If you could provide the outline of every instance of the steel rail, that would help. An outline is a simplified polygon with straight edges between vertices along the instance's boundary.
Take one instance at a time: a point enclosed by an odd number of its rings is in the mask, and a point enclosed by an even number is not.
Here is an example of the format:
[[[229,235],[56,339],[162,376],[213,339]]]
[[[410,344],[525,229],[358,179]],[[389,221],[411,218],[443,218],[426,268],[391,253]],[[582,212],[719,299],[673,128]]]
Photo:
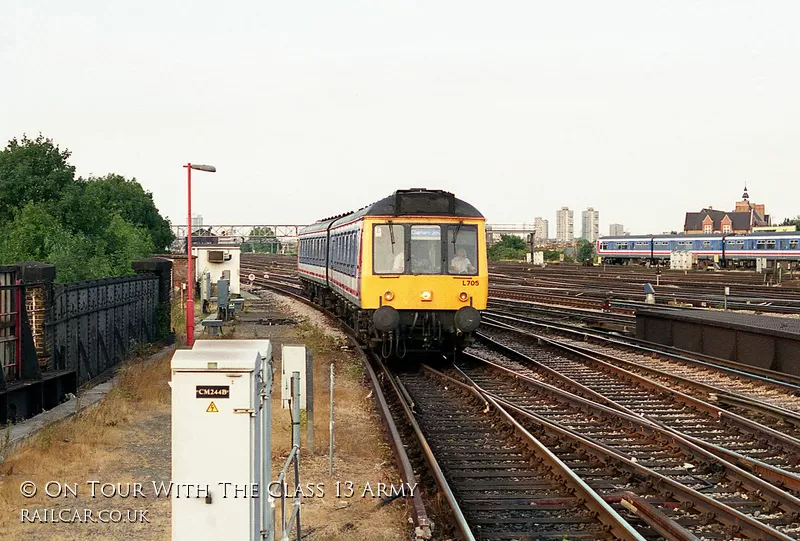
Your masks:
[[[488,310],[485,313],[487,317],[491,317],[521,322],[534,326],[574,335],[584,338],[592,338],[607,343],[612,346],[624,347],[630,350],[659,355],[665,358],[719,371],[737,377],[743,377],[756,381],[760,381],[785,388],[790,391],[800,393],[800,377],[705,355],[660,345],[655,345],[649,342],[631,338],[573,326],[539,321],[522,315]],[[678,352],[669,352],[669,348]],[[704,357],[706,361],[695,357]]]
[[[603,369],[623,376],[629,380],[653,391],[667,393],[687,405],[721,420],[726,420],[739,430],[748,434],[759,433],[784,448],[800,454],[800,441],[792,437],[746,418],[713,405],[697,398],[596,358],[542,336],[532,334],[513,327],[503,327],[504,330],[513,331],[591,361]],[[648,416],[644,417],[668,430],[679,433],[719,456],[735,462],[754,471],[778,487],[786,487],[800,491],[800,475],[749,457],[707,441],[684,434],[678,430]],[[800,512],[800,499],[791,497],[792,502]],[[625,408],[612,400],[608,399],[615,407]],[[544,365],[527,357],[538,366]],[[482,333],[477,335],[486,338]]]
[[[470,527],[440,466],[405,397],[409,396],[407,391],[401,382],[396,380],[377,357],[373,358],[381,367],[388,383],[395,392],[404,414],[416,437],[432,475],[444,495],[453,514],[456,525],[466,541],[476,541]],[[478,396],[485,403],[482,397]]]
[[[797,499],[736,465],[736,456],[721,457],[707,449],[696,439],[676,431],[635,413],[621,405],[616,404],[617,408],[603,405],[556,387],[545,382],[534,379],[491,361],[466,352],[464,356],[484,364],[522,383],[537,392],[559,397],[563,402],[580,404],[580,408],[623,419],[638,427],[645,434],[664,434],[687,453],[703,456],[712,463],[722,465],[737,480],[744,485],[748,485],[751,490],[770,495],[772,498],[781,499],[792,505],[792,512],[797,513]],[[496,395],[483,388],[457,366],[458,371],[482,392]],[[618,450],[596,441],[590,440],[595,444],[616,455],[626,456]],[[570,428],[560,427],[570,433],[584,438],[586,437]],[[550,423],[561,426],[533,412],[528,413]],[[632,456],[627,456],[630,461]],[[502,400],[509,400],[497,397]]]
[[[477,386],[470,386],[426,365],[422,365],[422,369],[440,378],[464,389],[495,409],[505,421],[513,427],[516,434],[523,438],[529,447],[538,456],[554,466],[565,479],[583,498],[585,503],[616,538],[626,540],[645,540],[642,536],[625,520],[598,494],[584,481],[540,441],[536,438],[505,410],[495,398],[476,389]]]
[[[601,443],[592,440],[571,429],[559,425],[508,400],[488,391],[472,380],[469,376],[459,369],[463,377],[484,396],[505,405],[517,413],[554,432],[560,437],[574,440],[582,446],[587,447],[613,461],[618,461],[637,472],[651,479],[653,487],[660,483],[670,486],[674,497],[681,496],[676,499],[690,502],[699,506],[700,510],[724,517],[722,523],[732,527],[746,525],[746,530],[753,539],[764,539],[763,535],[767,535],[766,539],[792,539],[768,525],[744,514],[722,502],[709,497],[683,484],[638,463],[633,459]],[[643,428],[656,429],[637,419],[635,415],[623,414],[612,409],[603,407],[549,385],[515,373],[514,377],[525,381],[531,385],[540,386],[552,393],[580,403],[585,407],[601,409],[609,414],[621,416],[629,422],[634,422]],[[744,480],[748,478],[751,482],[756,478],[732,464],[723,462],[722,465],[734,473],[736,477]],[[702,454],[708,459],[716,458],[693,445],[670,434],[689,450]]]
[[[608,353],[599,351],[579,345],[560,342],[558,338],[548,337],[549,339],[589,355],[593,355],[613,363],[618,363],[633,370],[637,370],[700,389],[715,397],[716,401],[733,405],[767,415],[774,418],[790,422],[796,426],[800,426],[800,413],[768,402],[757,396],[752,396],[738,392],[725,389],[719,386],[669,372],[633,361],[622,359]],[[794,389],[795,386],[779,385],[800,393],[800,388]],[[730,375],[726,369],[717,370],[726,375]],[[486,318],[486,323],[491,324],[496,321]],[[753,383],[760,378],[747,378]],[[505,319],[515,319],[505,316],[499,316]],[[748,375],[735,374],[740,378]],[[703,365],[702,368],[714,369]],[[528,323],[522,320],[516,320],[525,323]]]

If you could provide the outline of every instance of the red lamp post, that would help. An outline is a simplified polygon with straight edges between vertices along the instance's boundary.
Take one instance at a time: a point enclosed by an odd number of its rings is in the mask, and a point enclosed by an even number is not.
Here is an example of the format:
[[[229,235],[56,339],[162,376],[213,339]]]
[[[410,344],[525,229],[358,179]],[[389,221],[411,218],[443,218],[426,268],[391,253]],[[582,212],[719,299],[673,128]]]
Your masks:
[[[187,344],[191,348],[194,343],[194,286],[195,282],[194,277],[192,255],[192,231],[191,192],[191,170],[196,170],[210,172],[216,172],[215,166],[186,163],[184,166],[187,170],[188,202],[187,235],[187,281],[188,285],[186,313],[186,322]]]

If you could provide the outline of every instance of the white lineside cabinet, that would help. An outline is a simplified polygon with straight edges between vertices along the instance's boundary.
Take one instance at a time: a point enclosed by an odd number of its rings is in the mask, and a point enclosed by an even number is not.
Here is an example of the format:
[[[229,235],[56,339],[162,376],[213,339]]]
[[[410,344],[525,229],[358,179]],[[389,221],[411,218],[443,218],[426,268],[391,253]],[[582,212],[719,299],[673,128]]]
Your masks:
[[[269,358],[271,350],[267,341],[241,341],[229,347],[219,345],[206,347],[198,340],[193,350],[177,350],[172,359],[172,489],[180,488],[180,497],[172,496],[172,541],[252,541],[260,538],[260,505],[251,488],[260,485],[260,430],[259,415],[260,373],[263,357]]]

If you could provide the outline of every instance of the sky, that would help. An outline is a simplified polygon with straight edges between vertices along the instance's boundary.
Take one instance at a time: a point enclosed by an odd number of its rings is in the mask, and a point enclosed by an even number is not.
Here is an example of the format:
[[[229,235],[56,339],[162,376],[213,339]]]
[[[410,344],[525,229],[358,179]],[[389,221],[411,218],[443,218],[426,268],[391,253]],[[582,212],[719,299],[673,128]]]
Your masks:
[[[600,234],[607,234],[609,223],[622,223],[632,234],[681,230],[685,213],[710,206],[731,211],[746,182],[751,198],[779,220],[800,214],[800,33],[800,3],[793,1],[497,1],[337,1],[273,2],[246,0],[235,2],[140,0],[136,2],[4,0],[0,4],[0,140],[41,133],[73,152],[71,161],[82,176],[116,173],[135,178],[152,193],[159,210],[176,224],[186,222],[186,162],[213,164],[218,172],[193,174],[192,205],[208,224],[303,224],[361,207],[403,188],[445,189],[476,206],[491,223],[531,223],[537,215],[550,220],[550,236],[555,236],[555,212],[563,205],[575,210],[576,235],[580,228],[580,211],[591,205],[600,212]]]

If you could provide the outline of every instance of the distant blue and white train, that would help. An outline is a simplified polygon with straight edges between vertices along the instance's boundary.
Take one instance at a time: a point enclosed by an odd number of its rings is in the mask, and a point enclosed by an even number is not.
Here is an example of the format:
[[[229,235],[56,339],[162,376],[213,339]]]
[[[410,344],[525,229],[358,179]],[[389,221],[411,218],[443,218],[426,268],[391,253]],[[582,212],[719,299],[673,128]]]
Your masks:
[[[763,232],[747,234],[644,235],[609,237],[601,237],[597,242],[596,253],[604,261],[610,263],[622,263],[634,260],[669,260],[672,251],[690,251],[700,259],[717,261],[724,267],[729,261],[739,265],[754,262],[758,258],[765,258],[769,260],[800,261],[800,232]]]

